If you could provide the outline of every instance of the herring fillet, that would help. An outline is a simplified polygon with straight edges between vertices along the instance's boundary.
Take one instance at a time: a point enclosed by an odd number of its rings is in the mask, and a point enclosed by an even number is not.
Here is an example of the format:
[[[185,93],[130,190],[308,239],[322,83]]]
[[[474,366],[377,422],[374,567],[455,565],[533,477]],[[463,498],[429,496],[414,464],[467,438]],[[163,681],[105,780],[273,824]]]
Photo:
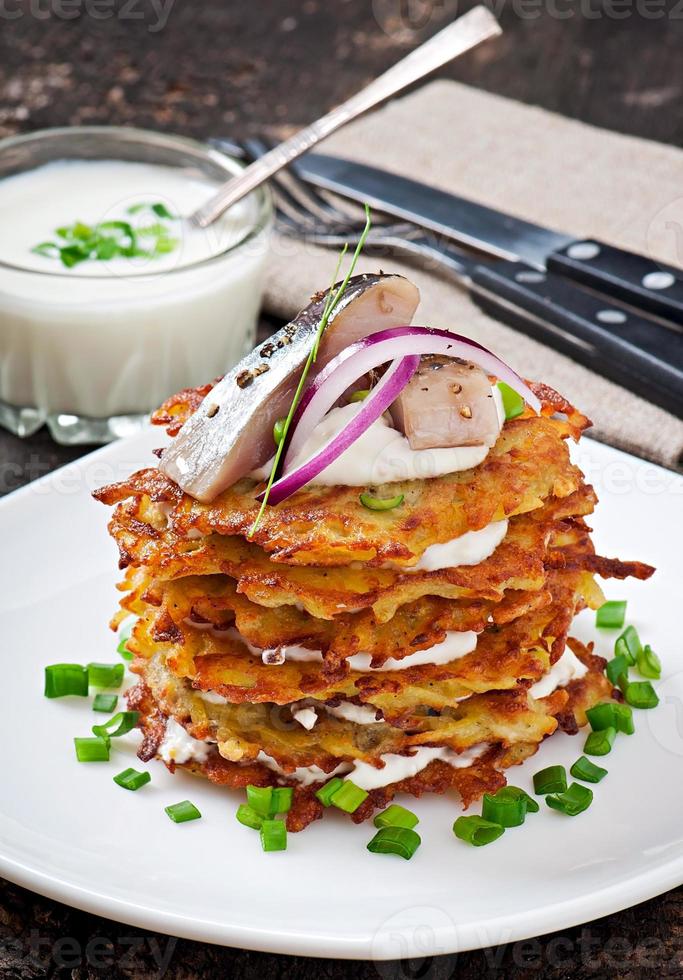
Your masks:
[[[327,294],[320,293],[290,322],[239,362],[210,392],[161,457],[158,468],[187,493],[201,502],[210,503],[225,489],[270,458],[274,448],[272,430],[276,420],[287,414],[302,370],[319,326]],[[326,326],[311,378],[343,349],[361,338],[377,331],[411,323],[419,301],[419,291],[403,276],[379,274],[354,276]]]

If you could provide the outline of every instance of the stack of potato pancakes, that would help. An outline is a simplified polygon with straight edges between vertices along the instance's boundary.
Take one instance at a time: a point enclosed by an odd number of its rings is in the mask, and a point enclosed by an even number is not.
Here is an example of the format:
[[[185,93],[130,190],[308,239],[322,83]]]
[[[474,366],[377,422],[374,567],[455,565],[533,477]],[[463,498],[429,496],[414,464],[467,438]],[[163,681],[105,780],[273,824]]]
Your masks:
[[[370,793],[351,818],[363,821],[399,793],[458,792],[464,806],[505,784],[504,771],[535,753],[543,740],[558,730],[573,732],[586,723],[585,709],[613,695],[601,659],[568,635],[577,610],[599,607],[605,599],[593,577],[649,576],[651,568],[596,556],[585,521],[597,499],[568,455],[568,437],[577,438],[589,422],[547,386],[531,385],[544,405],[540,416],[527,412],[505,423],[496,443],[479,467],[445,476],[369,488],[378,496],[405,495],[400,507],[384,511],[369,510],[359,501],[359,487],[308,485],[266,512],[250,538],[263,483],[243,478],[207,505],[194,500],[156,468],[141,470],[124,482],[97,491],[97,499],[116,507],[110,525],[126,573],[117,627],[130,612],[138,617],[128,642],[139,683],[129,693],[130,706],[140,712],[142,760],[160,757],[172,771],[180,766],[227,787],[279,785],[294,786],[294,802],[286,818],[289,830],[300,830],[325,812],[314,793],[334,775],[345,776]],[[473,532],[495,534],[500,542],[478,563],[433,569],[434,548]],[[211,386],[175,395],[154,417],[175,436]]]

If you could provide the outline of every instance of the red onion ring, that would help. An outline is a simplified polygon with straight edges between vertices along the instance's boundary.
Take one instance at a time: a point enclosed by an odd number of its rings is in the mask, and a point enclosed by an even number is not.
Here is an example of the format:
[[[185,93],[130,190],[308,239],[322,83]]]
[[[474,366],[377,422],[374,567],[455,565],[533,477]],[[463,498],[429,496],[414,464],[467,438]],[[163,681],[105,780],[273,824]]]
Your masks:
[[[268,499],[269,504],[275,505],[281,502],[310,482],[336,459],[352,444],[385,412],[407,385],[419,366],[420,356],[415,353],[394,360],[382,378],[362,403],[362,407],[357,415],[319,451],[290,472],[286,472],[271,487]],[[261,502],[265,495],[264,491],[255,498]],[[333,380],[334,371],[328,377]]]
[[[415,326],[405,326],[387,329],[370,335],[347,347],[316,376],[305,390],[292,422],[284,464],[285,468],[297,454],[316,426],[341,396],[354,382],[374,368],[396,358],[413,355],[438,354],[461,358],[475,363],[488,373],[505,382],[519,394],[538,414],[541,410],[541,402],[516,372],[489,350],[471,339],[445,330]]]

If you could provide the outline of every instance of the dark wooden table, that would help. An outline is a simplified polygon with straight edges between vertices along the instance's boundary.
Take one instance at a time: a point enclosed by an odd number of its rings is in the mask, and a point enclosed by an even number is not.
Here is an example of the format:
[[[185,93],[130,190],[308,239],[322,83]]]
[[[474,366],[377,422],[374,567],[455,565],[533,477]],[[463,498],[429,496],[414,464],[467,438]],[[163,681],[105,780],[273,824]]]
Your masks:
[[[0,136],[66,124],[132,124],[193,135],[230,134],[240,137],[266,128],[305,123],[342,99],[464,8],[457,0],[269,0],[202,0],[1,0],[0,5]],[[683,891],[679,890],[588,925],[524,943],[416,962],[361,963],[281,957],[216,947],[150,934],[65,907],[0,881],[0,976],[5,978],[60,977],[212,978],[341,977],[441,980],[480,978],[600,978],[683,977]],[[443,74],[606,127],[674,143],[683,140],[683,57],[683,7],[672,0],[502,0],[495,6],[506,30],[502,39],[469,55]],[[56,447],[43,431],[23,442],[0,431],[0,493],[6,493],[87,451]],[[321,880],[320,901],[329,884]]]

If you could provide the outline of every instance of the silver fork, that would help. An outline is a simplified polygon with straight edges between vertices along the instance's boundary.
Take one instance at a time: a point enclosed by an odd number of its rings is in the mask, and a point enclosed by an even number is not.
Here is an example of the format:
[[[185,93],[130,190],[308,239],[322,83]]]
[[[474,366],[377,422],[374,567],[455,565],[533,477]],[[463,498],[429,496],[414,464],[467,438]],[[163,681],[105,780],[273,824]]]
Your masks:
[[[271,178],[270,184],[276,206],[275,225],[278,232],[305,242],[331,248],[355,247],[359,242],[365,226],[365,214],[354,202],[341,202],[304,181],[293,168],[278,173]],[[366,251],[400,255],[418,259],[421,265],[431,271],[442,270],[457,276],[461,283],[465,265],[458,260],[459,249],[440,243],[437,236],[408,222],[397,222],[382,215],[375,215],[364,246]],[[271,145],[269,139],[249,139],[240,144],[241,154],[249,159],[256,159],[268,152]]]

